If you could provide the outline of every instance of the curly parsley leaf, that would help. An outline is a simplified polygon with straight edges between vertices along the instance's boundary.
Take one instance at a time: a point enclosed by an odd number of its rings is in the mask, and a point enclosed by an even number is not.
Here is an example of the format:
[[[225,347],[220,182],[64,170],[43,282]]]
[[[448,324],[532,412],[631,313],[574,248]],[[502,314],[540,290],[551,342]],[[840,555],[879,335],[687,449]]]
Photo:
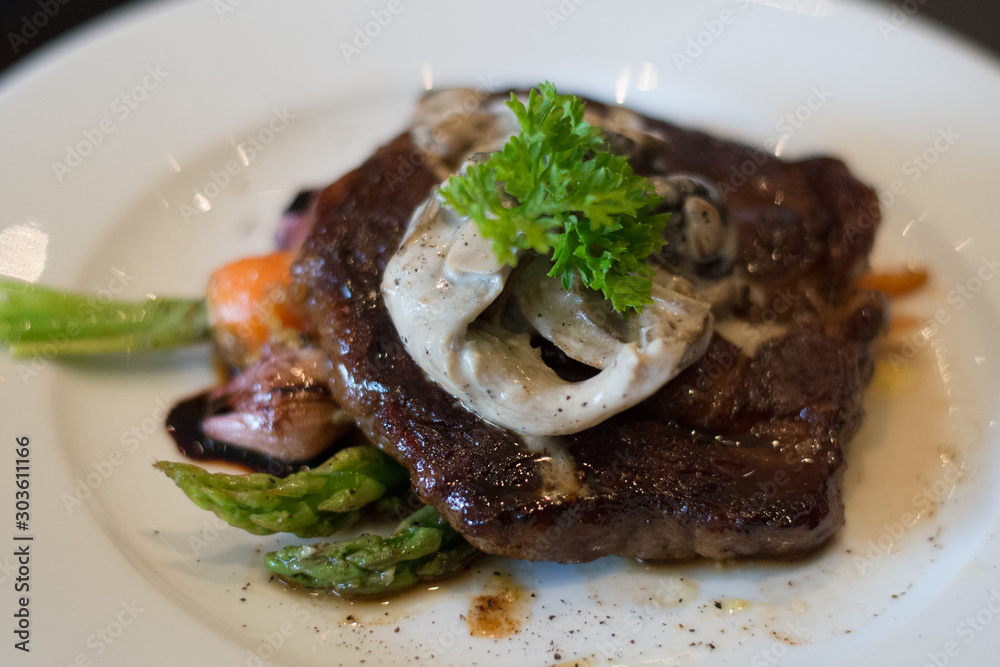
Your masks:
[[[527,107],[512,94],[508,103],[522,130],[485,162],[471,165],[463,173],[451,176],[440,192],[452,209],[475,220],[482,234],[493,241],[493,249],[500,261],[515,266],[517,250],[532,250],[552,258],[554,266],[548,275],[561,278],[564,288],[569,289],[576,275],[587,288],[600,290],[617,311],[638,310],[652,302],[650,295],[652,270],[646,262],[649,255],[660,250],[664,243],[662,233],[670,214],[653,214],[662,199],[646,179],[634,174],[625,157],[604,151],[601,131],[583,120],[584,102],[575,96],[557,94],[554,84],[547,82],[530,91]]]

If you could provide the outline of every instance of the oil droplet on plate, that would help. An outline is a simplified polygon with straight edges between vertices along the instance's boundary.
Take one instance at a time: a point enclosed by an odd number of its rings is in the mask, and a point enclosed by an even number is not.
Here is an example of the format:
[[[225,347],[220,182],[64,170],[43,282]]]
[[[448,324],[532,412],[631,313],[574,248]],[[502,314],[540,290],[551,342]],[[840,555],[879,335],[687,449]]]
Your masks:
[[[515,582],[511,576],[500,573],[494,573],[487,585],[487,592],[473,598],[466,619],[470,632],[473,636],[497,639],[508,637],[519,632],[531,613],[529,594]]]

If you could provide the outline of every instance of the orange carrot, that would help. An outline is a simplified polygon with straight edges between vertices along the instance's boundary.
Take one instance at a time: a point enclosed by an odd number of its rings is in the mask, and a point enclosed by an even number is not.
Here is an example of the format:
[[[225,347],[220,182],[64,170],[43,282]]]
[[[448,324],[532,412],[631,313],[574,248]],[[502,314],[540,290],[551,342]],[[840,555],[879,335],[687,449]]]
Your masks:
[[[905,267],[897,270],[881,271],[870,271],[861,277],[858,284],[859,288],[880,290],[889,297],[893,298],[907,295],[923,287],[928,282],[928,273],[924,268],[917,268]]]
[[[296,256],[296,252],[277,252],[273,254],[243,258],[217,269],[210,278],[207,290],[210,321],[222,354],[237,363],[258,357],[263,346],[291,330],[300,331],[304,329],[303,319],[286,297],[291,280],[290,267]]]
[[[890,321],[890,335],[896,334],[899,335],[909,334],[916,330],[921,329],[928,320],[904,313],[893,314]]]

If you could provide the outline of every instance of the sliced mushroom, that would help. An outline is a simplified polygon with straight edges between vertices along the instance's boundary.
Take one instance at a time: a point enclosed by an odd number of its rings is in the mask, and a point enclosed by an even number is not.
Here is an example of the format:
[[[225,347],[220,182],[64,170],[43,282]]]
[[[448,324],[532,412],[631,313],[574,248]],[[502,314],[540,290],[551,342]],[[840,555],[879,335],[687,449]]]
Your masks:
[[[440,179],[444,180],[452,173],[471,155],[478,152],[492,152],[500,149],[511,135],[519,132],[519,126],[513,114],[505,105],[503,100],[492,100],[486,95],[476,90],[465,88],[455,88],[428,93],[418,104],[413,120],[411,135],[421,152]]]
[[[592,378],[576,383],[565,381],[543,362],[540,352],[531,346],[529,333],[514,333],[480,316],[501,296],[511,271],[497,262],[489,241],[482,237],[475,223],[444,207],[435,193],[415,212],[408,238],[386,268],[382,289],[389,312],[410,355],[434,381],[486,420],[527,435],[563,435],[578,432],[644,400],[704,351],[713,326],[708,305],[657,289],[654,305],[643,310],[649,327],[626,327],[617,335],[595,322],[583,323],[580,338],[596,340],[598,350],[586,357],[603,370]],[[576,313],[596,312],[582,304],[564,306],[564,311]],[[581,357],[586,343],[570,347]]]
[[[599,293],[576,284],[569,291],[563,288],[561,280],[548,276],[549,263],[535,259],[518,277],[511,289],[525,318],[538,333],[558,347],[570,358],[598,369],[604,369],[613,363],[623,343],[638,343],[641,347],[658,338],[679,342],[684,346],[677,365],[677,373],[704,353],[711,327],[706,326],[710,305],[668,287],[672,277],[661,270],[654,280],[651,292],[653,304],[644,307],[641,313],[628,316],[615,312],[608,301]]]
[[[674,174],[666,177],[654,176],[649,179],[657,191],[664,199],[663,209],[672,213],[671,222],[665,231],[666,245],[660,255],[661,260],[668,269],[697,278],[706,279],[720,279],[733,272],[738,240],[736,226],[730,221],[721,195],[713,185],[701,177],[688,174]]]

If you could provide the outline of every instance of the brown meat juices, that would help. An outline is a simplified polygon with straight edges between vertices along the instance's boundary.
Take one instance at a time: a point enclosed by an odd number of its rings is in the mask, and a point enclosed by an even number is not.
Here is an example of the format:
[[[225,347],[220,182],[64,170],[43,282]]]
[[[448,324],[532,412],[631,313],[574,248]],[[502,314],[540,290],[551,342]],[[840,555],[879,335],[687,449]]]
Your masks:
[[[646,559],[747,556],[786,557],[804,553],[826,541],[844,522],[841,488],[844,444],[861,424],[863,391],[872,373],[872,342],[883,326],[884,306],[880,293],[859,291],[853,286],[867,262],[878,220],[875,193],[852,177],[842,162],[824,157],[788,163],[746,147],[590,101],[587,114],[607,131],[611,145],[630,155],[635,172],[655,178],[686,174],[715,187],[737,232],[731,294],[717,312],[717,326],[705,354],[647,400],[587,430],[563,437],[527,437],[484,421],[427,378],[404,349],[379,291],[384,268],[399,246],[414,210],[441,181],[442,157],[417,132],[400,135],[320,195],[312,228],[295,268],[295,286],[324,349],[334,363],[331,387],[335,399],[377,444],[410,470],[414,489],[474,545],[486,552],[533,560],[580,562],[611,554]],[[486,96],[462,107],[448,122],[460,123],[462,114],[474,117],[503,96]],[[550,352],[546,357],[557,371],[565,360]]]

